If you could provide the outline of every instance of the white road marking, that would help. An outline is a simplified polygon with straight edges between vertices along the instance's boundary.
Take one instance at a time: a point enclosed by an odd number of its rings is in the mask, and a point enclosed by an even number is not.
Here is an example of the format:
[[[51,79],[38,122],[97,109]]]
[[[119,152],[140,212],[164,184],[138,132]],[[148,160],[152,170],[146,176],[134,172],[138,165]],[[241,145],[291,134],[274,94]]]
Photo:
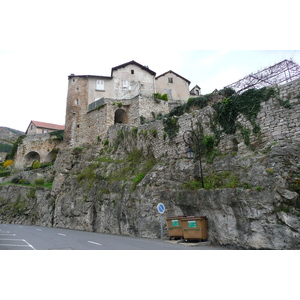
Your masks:
[[[42,229],[35,229],[38,231],[42,231]]]
[[[16,234],[4,233],[5,234],[1,233],[0,232],[0,236],[16,236]]]
[[[60,233],[56,233],[61,236],[65,236],[67,235]]]
[[[34,250],[36,250],[34,247],[25,240],[23,239],[24,242],[28,244],[28,246],[32,248]]]
[[[103,245],[92,241],[87,241],[90,243],[101,246]]]
[[[1,244],[0,247],[2,246],[17,247],[29,247],[31,246],[25,245],[21,245],[7,244]]]
[[[21,247],[30,247],[35,250],[34,247],[31,246],[26,240],[22,239],[0,239],[2,241],[22,241],[26,243],[27,245],[9,244],[10,243],[6,244],[0,244],[0,247],[3,246]]]

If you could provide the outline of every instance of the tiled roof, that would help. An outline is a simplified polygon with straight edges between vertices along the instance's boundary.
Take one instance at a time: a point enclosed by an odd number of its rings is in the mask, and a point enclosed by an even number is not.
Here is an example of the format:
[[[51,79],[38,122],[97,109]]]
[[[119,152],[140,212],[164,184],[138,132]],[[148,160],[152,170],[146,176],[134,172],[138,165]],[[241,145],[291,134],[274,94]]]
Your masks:
[[[40,128],[56,130],[64,130],[65,128],[65,126],[61,125],[54,124],[42,122],[36,121],[31,121],[31,123],[33,123],[36,127]]]

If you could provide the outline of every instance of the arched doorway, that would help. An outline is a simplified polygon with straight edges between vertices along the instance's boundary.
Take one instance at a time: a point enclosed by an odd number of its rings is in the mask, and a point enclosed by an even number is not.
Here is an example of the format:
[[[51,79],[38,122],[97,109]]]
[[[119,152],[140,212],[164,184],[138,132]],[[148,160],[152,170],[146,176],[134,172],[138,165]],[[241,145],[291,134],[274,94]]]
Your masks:
[[[122,124],[126,124],[126,113],[124,109],[118,109],[115,113],[115,124],[117,123]]]
[[[24,164],[27,166],[31,165],[35,160],[40,161],[40,157],[39,153],[35,152],[36,151],[32,151],[28,153],[25,156],[24,160]]]

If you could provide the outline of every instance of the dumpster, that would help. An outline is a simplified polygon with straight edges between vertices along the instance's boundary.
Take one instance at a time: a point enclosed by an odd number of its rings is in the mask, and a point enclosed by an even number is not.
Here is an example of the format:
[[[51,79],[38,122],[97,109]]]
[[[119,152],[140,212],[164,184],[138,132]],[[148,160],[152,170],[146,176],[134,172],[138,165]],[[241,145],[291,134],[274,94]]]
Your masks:
[[[186,218],[186,216],[174,216],[172,217],[168,217],[166,218],[168,230],[168,234],[170,238],[183,238],[183,232],[181,224],[181,220],[184,218]]]
[[[207,240],[207,217],[190,216],[185,218],[181,219],[181,223],[183,232],[183,238],[186,240],[199,240],[203,241]]]

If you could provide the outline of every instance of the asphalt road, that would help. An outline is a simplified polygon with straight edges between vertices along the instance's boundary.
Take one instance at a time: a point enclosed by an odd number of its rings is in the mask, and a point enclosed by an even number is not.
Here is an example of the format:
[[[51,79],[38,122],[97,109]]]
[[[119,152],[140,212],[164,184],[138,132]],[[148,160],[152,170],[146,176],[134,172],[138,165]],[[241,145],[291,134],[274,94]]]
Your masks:
[[[140,238],[116,235],[104,234],[73,230],[45,227],[8,224],[0,224],[0,250],[226,250],[225,248],[208,246],[189,247],[185,245],[171,243],[166,240]]]

